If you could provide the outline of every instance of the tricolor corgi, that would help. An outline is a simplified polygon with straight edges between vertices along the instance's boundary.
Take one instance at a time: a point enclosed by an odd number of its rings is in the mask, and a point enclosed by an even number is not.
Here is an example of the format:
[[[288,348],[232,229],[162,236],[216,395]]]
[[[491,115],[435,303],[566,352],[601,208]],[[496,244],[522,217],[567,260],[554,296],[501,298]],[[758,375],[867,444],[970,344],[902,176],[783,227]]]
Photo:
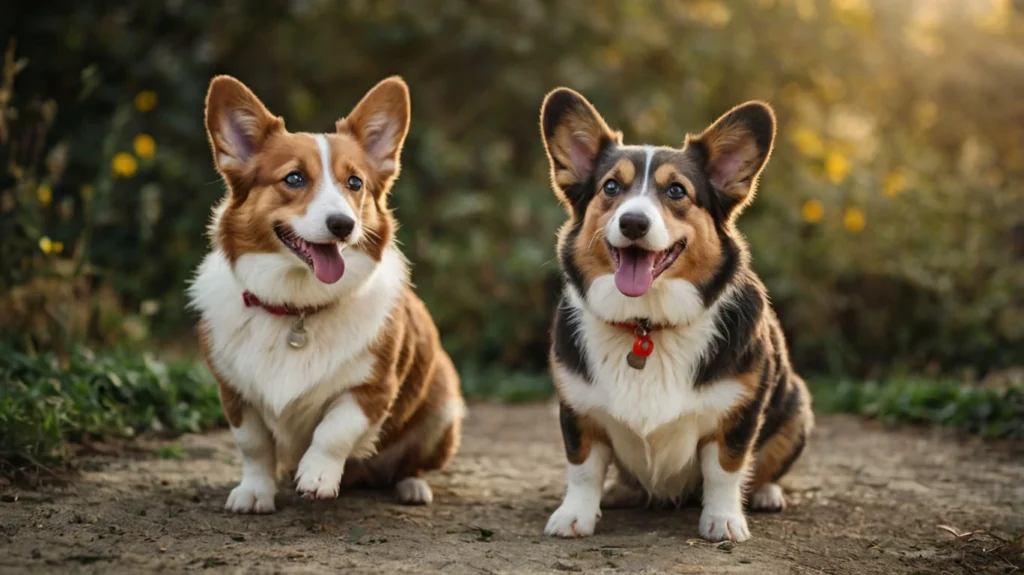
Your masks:
[[[785,340],[762,284],[750,267],[748,249],[733,222],[754,194],[758,178],[772,151],[776,121],[770,106],[752,101],[728,112],[698,136],[688,136],[682,148],[622,145],[622,134],[611,130],[593,106],[577,92],[562,88],[547,95],[541,110],[541,132],[551,167],[553,189],[570,215],[560,232],[557,251],[564,278],[563,296],[554,318],[550,362],[560,401],[560,420],[568,464],[568,483],[564,501],[547,523],[546,534],[565,537],[591,536],[604,507],[683,501],[700,491],[704,502],[698,530],[705,539],[745,541],[750,535],[743,508],[745,496],[754,510],[781,510],[786,502],[778,482],[802,452],[813,424],[808,388],[790,367]],[[605,472],[614,461],[619,480],[604,491]]]
[[[205,360],[218,381],[223,409],[243,459],[242,479],[227,498],[226,509],[238,513],[273,513],[279,472],[293,473],[297,492],[306,498],[333,499],[342,487],[358,484],[393,485],[402,504],[428,504],[434,496],[422,473],[443,467],[457,451],[464,408],[457,372],[439,343],[438,332],[428,312],[410,288],[408,264],[394,242],[396,223],[386,204],[389,190],[399,173],[401,149],[411,120],[407,84],[395,76],[375,86],[329,134],[290,133],[245,85],[232,77],[220,76],[212,80],[206,102],[206,125],[217,169],[227,184],[226,197],[215,207],[210,232],[213,248],[201,264],[189,292],[192,305],[200,314],[198,329]]]

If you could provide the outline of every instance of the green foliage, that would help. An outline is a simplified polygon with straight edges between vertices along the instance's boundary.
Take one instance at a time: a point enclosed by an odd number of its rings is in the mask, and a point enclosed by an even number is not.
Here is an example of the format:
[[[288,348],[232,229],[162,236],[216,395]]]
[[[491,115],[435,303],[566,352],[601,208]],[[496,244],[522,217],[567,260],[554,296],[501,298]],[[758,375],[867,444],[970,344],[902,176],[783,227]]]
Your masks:
[[[469,368],[462,375],[462,386],[464,395],[469,399],[498,401],[506,403],[514,403],[536,401],[550,398],[554,393],[554,386],[548,373],[536,374],[525,372],[509,372],[499,366],[484,370]]]
[[[413,122],[392,204],[402,225],[398,236],[414,265],[413,280],[438,323],[444,342],[470,385],[478,373],[545,370],[549,321],[559,288],[553,236],[566,215],[552,195],[537,126],[538,107],[546,91],[565,84],[586,94],[628,141],[673,145],[748,97],[769,100],[780,113],[779,138],[756,201],[740,221],[789,337],[796,365],[803,371],[879,378],[890,371],[933,372],[1024,364],[1024,207],[1022,129],[1024,78],[1015,67],[1024,52],[1023,19],[1007,2],[918,3],[883,0],[757,0],[501,2],[434,0],[423,2],[204,2],[117,0],[97,2],[19,2],[0,26],[0,39],[17,38],[16,77],[1,91],[0,152],[11,169],[0,173],[1,324],[20,349],[68,349],[73,343],[190,335],[183,287],[208,245],[203,230],[223,188],[213,169],[202,121],[203,96],[213,73],[232,73],[250,85],[293,130],[328,130],[378,79],[403,74],[413,90]]]
[[[147,355],[126,351],[98,354],[77,347],[63,363],[53,354],[32,357],[6,348],[0,348],[0,462],[6,467],[32,463],[46,464],[60,461],[68,455],[68,443],[80,441],[85,438],[132,437],[143,432],[177,433],[207,429],[224,423],[216,387],[205,368],[193,362],[161,363]]]
[[[816,411],[860,414],[888,421],[949,426],[987,437],[1024,438],[1024,386],[988,387],[965,385],[961,382],[918,379],[857,383],[846,380],[835,382],[818,381],[812,384]]]

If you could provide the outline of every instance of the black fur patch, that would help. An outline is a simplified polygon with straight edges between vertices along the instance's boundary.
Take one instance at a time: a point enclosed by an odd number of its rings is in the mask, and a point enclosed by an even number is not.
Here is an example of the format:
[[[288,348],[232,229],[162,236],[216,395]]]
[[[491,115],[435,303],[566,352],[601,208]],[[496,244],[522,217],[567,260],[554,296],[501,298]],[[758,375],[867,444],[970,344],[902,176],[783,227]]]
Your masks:
[[[747,283],[739,288],[729,304],[724,306],[716,319],[720,335],[715,350],[702,358],[695,381],[695,387],[704,386],[729,376],[741,374],[749,371],[764,351],[764,342],[755,336],[765,305],[764,297],[755,284]]]
[[[724,437],[725,447],[733,458],[739,458],[747,451],[757,432],[765,399],[772,382],[772,371],[768,365],[769,361],[765,359],[762,363],[762,373],[755,396],[739,413],[732,427],[725,432]]]
[[[578,318],[568,308],[568,303],[564,297],[556,309],[552,335],[552,349],[555,357],[561,365],[575,372],[588,382],[592,381],[584,350],[577,340],[577,334],[580,328]]]
[[[699,292],[706,307],[710,307],[719,297],[728,285],[735,279],[740,262],[739,248],[733,239],[728,235],[724,229],[718,228],[718,234],[722,249],[721,264],[711,279],[697,286]],[[716,225],[720,221],[716,218]]]
[[[575,262],[575,243],[578,236],[582,229],[583,222],[582,218],[574,218],[561,250],[560,255],[560,262],[565,280],[575,288],[580,295],[586,294],[585,279],[579,267]]]
[[[559,416],[564,446],[567,458],[571,461],[575,460],[576,456],[582,445],[582,435],[576,419],[576,413],[564,402],[560,402]]]
[[[776,482],[788,472],[792,466],[802,453],[806,445],[806,433],[802,433],[795,445],[793,450],[785,460],[776,473],[772,476],[772,481]]]
[[[759,433],[756,445],[758,449],[770,439],[796,414],[800,407],[800,389],[795,386],[790,386],[784,378],[782,381],[778,382],[765,410],[764,422]],[[788,378],[788,373],[784,377]]]

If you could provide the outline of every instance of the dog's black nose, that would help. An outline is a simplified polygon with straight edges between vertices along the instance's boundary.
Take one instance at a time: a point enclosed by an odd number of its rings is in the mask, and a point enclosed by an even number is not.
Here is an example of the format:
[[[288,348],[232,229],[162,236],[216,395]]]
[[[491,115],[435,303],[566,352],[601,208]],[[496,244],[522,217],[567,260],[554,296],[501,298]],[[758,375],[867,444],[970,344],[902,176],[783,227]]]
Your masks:
[[[350,217],[342,213],[335,213],[328,216],[326,220],[326,224],[331,233],[340,240],[346,240],[351,233],[355,224],[354,220]]]
[[[645,214],[637,212],[631,212],[620,215],[619,219],[619,227],[622,234],[627,238],[631,240],[637,240],[645,236],[650,228],[651,221]]]

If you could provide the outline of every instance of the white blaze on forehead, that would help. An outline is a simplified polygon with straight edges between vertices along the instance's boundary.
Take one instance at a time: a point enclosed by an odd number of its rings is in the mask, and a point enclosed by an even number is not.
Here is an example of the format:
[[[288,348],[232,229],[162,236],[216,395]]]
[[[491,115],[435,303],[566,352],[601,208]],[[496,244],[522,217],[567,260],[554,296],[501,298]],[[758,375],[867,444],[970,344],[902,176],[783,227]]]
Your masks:
[[[652,146],[644,146],[645,160],[645,166],[643,172],[643,184],[640,190],[640,195],[646,195],[650,189],[648,188],[652,161],[655,150]]]
[[[621,216],[627,213],[639,213],[645,215],[650,222],[650,228],[646,235],[635,243],[637,245],[651,251],[661,251],[669,248],[672,242],[666,225],[656,204],[656,193],[648,193],[651,179],[652,162],[655,148],[651,146],[644,146],[645,161],[642,184],[639,193],[627,199],[616,211],[606,228],[606,238],[615,247],[621,248],[634,245],[634,242],[622,234],[619,223]]]
[[[329,215],[341,213],[355,220],[355,226],[346,243],[353,244],[359,242],[361,231],[360,221],[335,179],[332,167],[330,143],[325,135],[314,135],[320,152],[321,176],[317,184],[313,201],[308,205],[305,214],[292,220],[291,224],[295,232],[306,241],[314,243],[329,243],[337,240],[327,226],[327,219]]]

